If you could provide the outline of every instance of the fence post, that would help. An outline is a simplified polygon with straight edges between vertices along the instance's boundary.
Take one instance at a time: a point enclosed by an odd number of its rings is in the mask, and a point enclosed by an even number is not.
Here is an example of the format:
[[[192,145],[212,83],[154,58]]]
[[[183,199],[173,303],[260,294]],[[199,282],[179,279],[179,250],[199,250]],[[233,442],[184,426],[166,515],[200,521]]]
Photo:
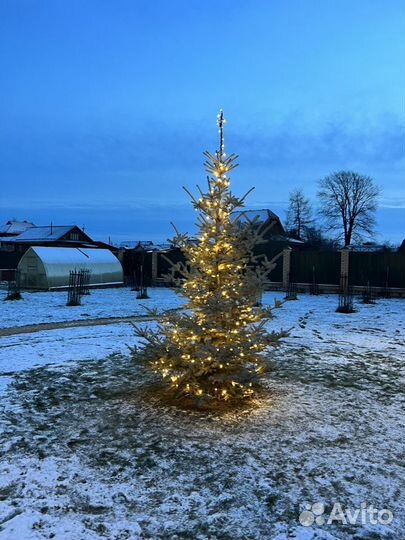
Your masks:
[[[157,251],[153,251],[152,253],[151,266],[151,272],[152,284],[157,279],[158,275],[158,253]]]
[[[282,280],[283,288],[287,288],[289,284],[290,280],[291,257],[291,255],[292,248],[288,247],[283,250],[283,265]]]
[[[341,258],[340,273],[340,277],[341,285],[344,284],[344,288],[347,289],[349,285],[349,257],[350,251],[348,247],[346,247],[341,250],[340,249]],[[346,289],[344,292],[347,293]]]

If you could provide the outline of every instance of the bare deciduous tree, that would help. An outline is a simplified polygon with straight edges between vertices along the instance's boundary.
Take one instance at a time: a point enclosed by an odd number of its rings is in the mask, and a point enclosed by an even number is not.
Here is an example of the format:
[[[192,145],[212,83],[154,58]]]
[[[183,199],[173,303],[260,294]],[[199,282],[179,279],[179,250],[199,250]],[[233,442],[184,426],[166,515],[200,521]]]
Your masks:
[[[350,245],[353,239],[359,240],[366,235],[371,236],[374,230],[375,222],[375,214],[377,207],[377,200],[380,190],[371,178],[351,171],[340,171],[326,177],[320,181],[318,195],[320,203],[320,213],[325,219],[329,230],[339,231],[339,238],[343,239],[345,246]]]
[[[312,209],[311,204],[308,198],[306,198],[302,189],[296,189],[289,194],[289,205],[287,213],[287,228],[290,234],[301,240],[303,239],[307,230],[313,224],[312,215]]]

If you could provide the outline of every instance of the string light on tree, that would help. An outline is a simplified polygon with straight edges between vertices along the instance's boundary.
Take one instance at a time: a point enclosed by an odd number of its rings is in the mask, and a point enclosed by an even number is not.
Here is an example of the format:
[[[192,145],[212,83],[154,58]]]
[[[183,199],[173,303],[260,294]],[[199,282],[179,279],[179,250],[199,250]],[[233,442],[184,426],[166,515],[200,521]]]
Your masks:
[[[198,241],[192,241],[187,234],[176,233],[173,243],[181,248],[187,261],[171,266],[171,276],[187,300],[183,312],[171,312],[162,316],[156,328],[136,327],[136,336],[143,338],[141,346],[133,349],[137,358],[143,358],[151,369],[162,376],[176,396],[191,398],[201,401],[219,400],[224,401],[246,399],[254,394],[254,383],[265,368],[268,357],[268,347],[277,345],[285,333],[268,332],[265,325],[271,316],[271,312],[256,305],[265,281],[275,264],[264,257],[259,260],[253,254],[254,246],[263,241],[264,229],[256,226],[242,226],[240,220],[242,214],[234,214],[235,210],[244,206],[244,201],[251,190],[241,198],[234,196],[230,189],[229,173],[237,166],[235,154],[225,155],[224,131],[225,119],[222,109],[217,118],[219,133],[219,149],[213,155],[205,151],[205,168],[208,174],[206,192],[198,187],[199,195],[198,199],[185,188],[197,213]]]

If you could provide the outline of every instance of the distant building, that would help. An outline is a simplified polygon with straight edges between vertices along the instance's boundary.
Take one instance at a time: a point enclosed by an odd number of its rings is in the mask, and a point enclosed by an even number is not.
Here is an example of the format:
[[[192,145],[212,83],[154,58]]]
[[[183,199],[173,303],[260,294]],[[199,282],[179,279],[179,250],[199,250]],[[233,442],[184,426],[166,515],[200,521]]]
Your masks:
[[[233,218],[238,220],[239,223],[247,224],[254,223],[261,226],[265,224],[266,225],[272,224],[271,233],[269,230],[269,234],[274,235],[281,235],[285,236],[286,234],[285,230],[278,215],[269,209],[259,209],[257,210],[242,210],[233,212],[232,215]]]
[[[137,284],[141,281],[147,284],[151,283],[155,280],[156,268],[157,254],[166,253],[174,250],[173,246],[168,243],[163,243],[155,244],[151,241],[139,240],[134,241],[125,241],[120,244],[118,255],[119,259],[123,265],[124,273],[128,283]]]
[[[90,286],[114,286],[123,284],[123,273],[121,264],[115,255],[107,249],[90,249],[59,247],[30,247],[19,261],[18,268],[21,288],[37,290],[54,290],[68,287],[70,271],[85,269],[90,271]]]
[[[392,249],[385,244],[378,244],[374,242],[366,242],[362,244],[352,244],[347,248],[351,250],[351,251],[368,253],[379,252],[388,250]]]
[[[179,262],[184,262],[185,258],[183,252],[178,248],[168,243],[154,244],[150,241],[137,240],[133,242],[124,242],[120,245],[119,258],[122,263],[127,281],[136,285],[141,281],[148,284],[157,284],[165,282],[165,276],[170,272],[171,266],[169,260],[175,264]],[[303,242],[288,237],[280,219],[275,213],[268,209],[250,210],[236,211],[232,215],[242,226],[251,225],[263,228],[265,242],[255,247],[255,255],[264,255],[271,259],[282,253],[283,249],[289,246],[294,247],[301,247]],[[280,281],[281,265],[278,263],[273,275],[277,274],[276,280]],[[189,238],[189,242],[198,243],[198,238]]]
[[[14,237],[19,235],[28,229],[35,226],[34,224],[25,220],[24,221],[8,220],[4,225],[0,227],[0,237]]]
[[[136,240],[130,241],[132,240],[128,240],[120,243],[120,249],[126,249],[143,250],[152,249],[154,245],[152,241]]]
[[[58,225],[36,226],[28,222],[13,222],[8,222],[9,228],[3,227],[5,233],[0,236],[0,280],[10,280],[14,279],[16,269],[20,260],[26,251],[31,247],[37,246],[50,247],[69,247],[92,248],[109,249],[114,252],[119,251],[101,242],[93,241],[82,229],[75,225]]]
[[[35,242],[35,244],[49,244],[62,243],[66,244],[73,243],[93,243],[93,240],[80,228],[74,225],[70,225],[62,226],[53,224],[45,226],[32,226],[27,228],[19,234],[11,238],[0,237],[0,242],[5,243],[9,242],[15,244],[31,244]]]
[[[280,242],[284,244],[300,246],[304,242],[288,237],[283,225],[278,215],[269,209],[260,209],[256,210],[242,210],[233,212],[232,215],[240,223],[244,225],[251,225],[261,227],[264,232],[264,239],[270,242]]]

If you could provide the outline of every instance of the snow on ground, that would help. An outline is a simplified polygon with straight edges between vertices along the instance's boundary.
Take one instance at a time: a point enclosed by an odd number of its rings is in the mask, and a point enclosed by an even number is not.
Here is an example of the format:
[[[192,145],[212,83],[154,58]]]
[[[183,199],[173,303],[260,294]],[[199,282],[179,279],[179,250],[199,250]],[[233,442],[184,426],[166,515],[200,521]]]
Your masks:
[[[124,317],[145,314],[144,305],[166,309],[178,307],[181,303],[179,296],[171,289],[157,288],[149,289],[151,300],[136,300],[137,293],[128,288],[112,288],[110,289],[93,289],[90,295],[82,297],[82,306],[66,306],[67,296],[67,291],[45,292],[22,292],[23,299],[19,301],[2,301],[0,296],[0,328],[29,325],[54,322],[111,317]],[[0,294],[5,298],[7,292],[0,290]]]
[[[3,375],[9,379],[9,375],[23,370],[48,364],[56,364],[78,360],[102,359],[113,353],[129,354],[128,345],[134,345],[134,327],[129,323],[96,326],[75,328],[70,328],[0,337],[0,382]]]
[[[293,327],[285,345],[273,354],[272,369],[266,382],[268,392],[262,396],[256,409],[218,415],[177,410],[160,404],[144,395],[146,375],[127,355],[127,344],[134,344],[133,327],[127,323],[85,328],[73,328],[0,338],[0,388],[3,381],[0,422],[0,540],[75,539],[156,540],[313,540],[402,539],[405,527],[403,490],[405,443],[403,418],[405,339],[404,300],[379,300],[376,305],[357,305],[358,312],[350,315],[335,313],[336,296],[301,296],[299,300],[285,303],[275,314],[276,318],[270,325],[276,329]],[[298,517],[307,505],[323,501],[328,513],[335,502],[353,511],[365,502],[394,512],[392,524],[342,524],[301,526]],[[100,293],[98,316],[125,315],[127,289],[111,291],[111,312]],[[158,289],[151,303],[174,308],[173,292]],[[266,293],[264,301],[271,305],[280,294]],[[55,306],[53,320],[64,320]]]

